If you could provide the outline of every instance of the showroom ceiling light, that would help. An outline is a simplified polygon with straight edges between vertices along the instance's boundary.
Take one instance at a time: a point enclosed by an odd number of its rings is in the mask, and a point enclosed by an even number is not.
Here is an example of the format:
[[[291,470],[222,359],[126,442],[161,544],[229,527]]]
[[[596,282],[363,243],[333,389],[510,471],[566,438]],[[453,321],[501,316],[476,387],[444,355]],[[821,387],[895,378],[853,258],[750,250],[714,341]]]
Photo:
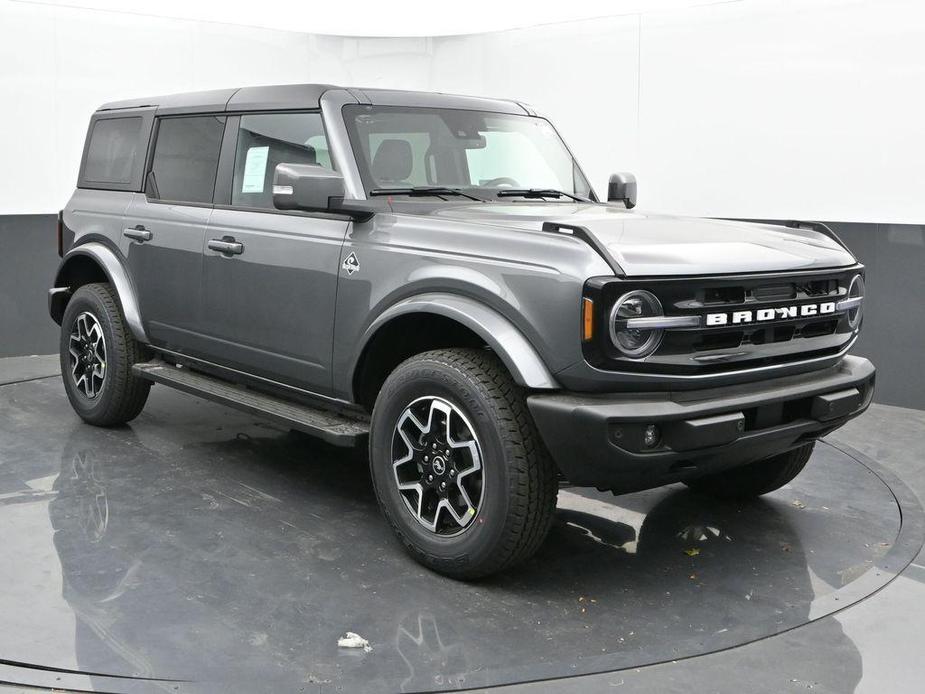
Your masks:
[[[128,14],[214,22],[328,35],[412,37],[456,35],[505,30],[568,21],[736,1],[742,0],[588,0],[580,4],[521,2],[502,4],[487,0],[471,0],[457,10],[425,0],[401,0],[388,3],[360,0],[352,4],[350,12],[344,12],[342,5],[322,0],[264,0],[260,3],[220,0],[158,0],[157,4],[146,0],[14,0],[23,3]]]

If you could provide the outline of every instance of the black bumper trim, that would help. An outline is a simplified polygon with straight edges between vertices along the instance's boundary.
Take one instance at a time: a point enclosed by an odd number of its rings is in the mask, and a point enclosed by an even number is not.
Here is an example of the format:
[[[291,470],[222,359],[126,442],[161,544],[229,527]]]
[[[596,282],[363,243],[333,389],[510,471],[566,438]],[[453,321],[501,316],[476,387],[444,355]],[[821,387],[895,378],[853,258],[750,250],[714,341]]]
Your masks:
[[[625,491],[651,488],[751,462],[781,452],[823,436],[867,409],[873,393],[875,369],[867,359],[848,355],[835,366],[817,372],[721,388],[677,392],[586,394],[569,393],[535,394],[528,397],[528,405],[544,442],[566,478],[574,484]],[[649,424],[658,427],[658,443],[646,448],[643,432]]]

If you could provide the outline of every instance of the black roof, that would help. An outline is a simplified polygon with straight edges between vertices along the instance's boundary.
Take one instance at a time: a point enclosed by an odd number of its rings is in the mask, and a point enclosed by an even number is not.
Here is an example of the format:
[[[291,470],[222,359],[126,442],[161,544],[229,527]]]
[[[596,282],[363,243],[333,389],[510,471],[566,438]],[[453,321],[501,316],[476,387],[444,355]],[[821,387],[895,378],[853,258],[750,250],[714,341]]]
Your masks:
[[[289,85],[258,86],[184,93],[111,102],[103,105],[97,110],[104,111],[144,108],[156,108],[157,112],[167,114],[226,111],[250,111],[319,108],[321,97],[327,92],[334,90],[343,92],[358,103],[382,105],[437,107],[480,110],[516,114],[533,113],[530,108],[513,101],[445,94],[433,92],[354,88],[347,88],[324,84],[293,84]]]

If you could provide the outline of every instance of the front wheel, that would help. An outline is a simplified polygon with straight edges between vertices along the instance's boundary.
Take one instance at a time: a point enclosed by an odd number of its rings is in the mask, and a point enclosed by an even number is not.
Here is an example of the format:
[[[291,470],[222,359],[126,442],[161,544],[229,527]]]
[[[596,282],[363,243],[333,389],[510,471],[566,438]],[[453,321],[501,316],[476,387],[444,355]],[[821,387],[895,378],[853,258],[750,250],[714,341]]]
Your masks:
[[[110,284],[95,283],[81,286],[69,301],[61,323],[60,350],[61,370],[66,392],[73,409],[86,422],[99,426],[110,426],[128,422],[140,413],[147,399],[151,383],[132,374],[132,365],[142,359],[145,348],[134,339],[127,326],[120,306]]]
[[[721,498],[747,498],[756,497],[776,490],[793,480],[802,470],[808,462],[814,447],[814,441],[794,449],[736,468],[687,481],[688,486],[698,492]]]
[[[382,511],[400,540],[415,559],[432,569],[454,578],[473,579],[501,571],[531,556],[545,539],[554,516],[557,488],[555,467],[540,441],[522,392],[494,354],[481,349],[444,349],[416,355],[399,365],[386,381],[376,401],[370,431],[370,462],[373,482]]]

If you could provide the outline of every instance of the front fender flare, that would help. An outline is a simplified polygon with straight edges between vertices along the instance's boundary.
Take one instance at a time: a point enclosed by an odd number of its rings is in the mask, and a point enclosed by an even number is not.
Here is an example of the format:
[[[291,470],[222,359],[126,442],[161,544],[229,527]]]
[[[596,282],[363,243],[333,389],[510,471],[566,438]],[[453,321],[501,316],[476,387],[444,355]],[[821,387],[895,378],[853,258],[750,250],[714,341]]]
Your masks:
[[[444,293],[427,293],[408,298],[395,303],[378,316],[366,330],[352,359],[350,373],[354,374],[360,358],[370,340],[380,328],[396,317],[412,313],[431,313],[452,319],[468,328],[481,337],[501,359],[519,385],[533,389],[559,389],[560,387],[533,346],[516,326],[495,310],[476,300],[462,296]]]
[[[51,297],[59,290],[67,286],[68,263],[76,256],[87,256],[99,265],[114,288],[121,305],[126,322],[135,339],[143,343],[148,343],[149,341],[143,326],[136,293],[126,270],[116,253],[100,242],[90,242],[72,248],[64,257],[57,272],[53,288],[49,292]]]

